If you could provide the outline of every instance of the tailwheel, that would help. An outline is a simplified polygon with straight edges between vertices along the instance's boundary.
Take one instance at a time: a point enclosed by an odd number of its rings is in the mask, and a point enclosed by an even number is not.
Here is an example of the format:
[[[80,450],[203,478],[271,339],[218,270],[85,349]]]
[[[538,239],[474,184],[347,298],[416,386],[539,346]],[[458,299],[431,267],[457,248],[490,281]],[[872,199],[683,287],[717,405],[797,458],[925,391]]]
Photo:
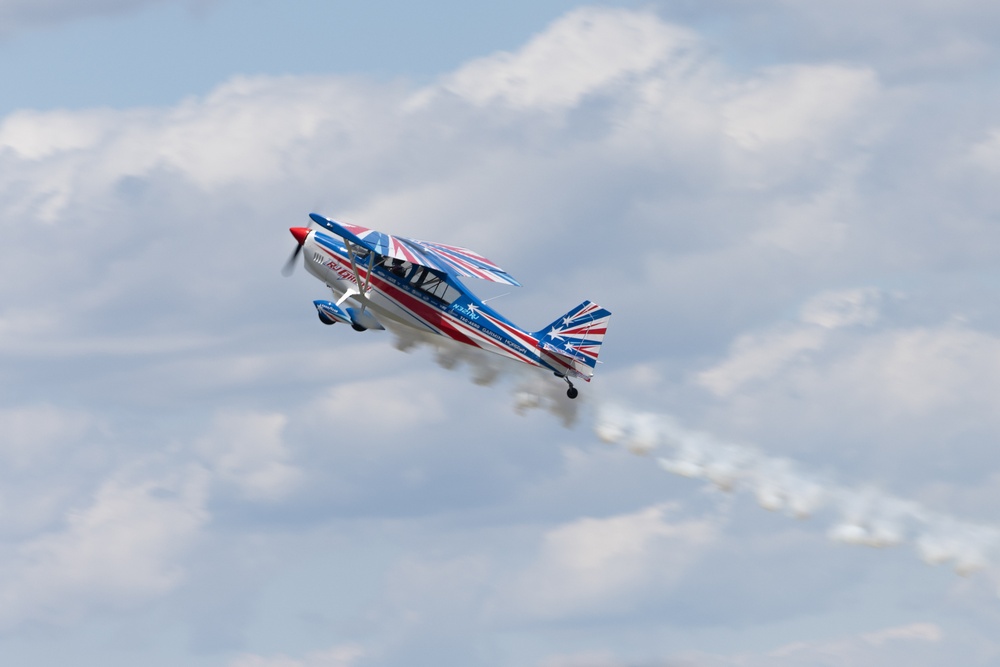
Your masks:
[[[565,375],[557,374],[557,376],[562,378],[566,382],[568,386],[567,393],[568,398],[574,399],[578,396],[579,392],[574,386],[569,377]]]

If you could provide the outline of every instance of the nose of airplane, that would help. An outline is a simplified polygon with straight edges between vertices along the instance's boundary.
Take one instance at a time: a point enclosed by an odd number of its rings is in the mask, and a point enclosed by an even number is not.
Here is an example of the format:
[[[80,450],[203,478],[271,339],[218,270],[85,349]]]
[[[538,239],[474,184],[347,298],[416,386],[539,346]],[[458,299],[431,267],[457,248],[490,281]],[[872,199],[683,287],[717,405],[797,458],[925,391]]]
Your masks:
[[[300,227],[291,227],[290,230],[291,234],[295,237],[298,242],[300,246],[304,244],[307,236],[310,232],[310,228]]]

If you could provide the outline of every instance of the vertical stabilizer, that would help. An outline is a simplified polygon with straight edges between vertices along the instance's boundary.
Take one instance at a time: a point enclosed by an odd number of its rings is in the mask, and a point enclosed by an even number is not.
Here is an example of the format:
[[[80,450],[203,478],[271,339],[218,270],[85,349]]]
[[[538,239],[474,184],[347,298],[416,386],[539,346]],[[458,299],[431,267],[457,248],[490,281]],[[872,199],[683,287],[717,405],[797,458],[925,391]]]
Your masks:
[[[588,379],[593,375],[611,314],[608,310],[590,301],[586,301],[581,304],[543,329],[533,334],[539,341],[539,348],[553,355],[566,369],[567,374]]]

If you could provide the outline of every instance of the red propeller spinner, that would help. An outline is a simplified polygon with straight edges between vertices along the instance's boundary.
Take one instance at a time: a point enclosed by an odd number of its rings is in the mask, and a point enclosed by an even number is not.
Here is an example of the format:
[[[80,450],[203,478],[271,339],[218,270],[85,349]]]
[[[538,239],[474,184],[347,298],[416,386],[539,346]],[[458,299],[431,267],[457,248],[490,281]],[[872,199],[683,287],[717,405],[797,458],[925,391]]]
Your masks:
[[[289,276],[294,270],[295,262],[303,247],[307,237],[311,230],[305,227],[292,227],[290,230],[291,234],[295,237],[298,243],[288,261],[282,271],[282,275]]]

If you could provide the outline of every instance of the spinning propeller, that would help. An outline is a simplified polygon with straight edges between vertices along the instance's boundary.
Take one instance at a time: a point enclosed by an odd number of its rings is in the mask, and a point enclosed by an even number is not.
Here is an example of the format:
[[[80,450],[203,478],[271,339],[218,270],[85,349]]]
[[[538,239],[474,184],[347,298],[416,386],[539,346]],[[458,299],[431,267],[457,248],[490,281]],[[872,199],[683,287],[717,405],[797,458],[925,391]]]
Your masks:
[[[294,271],[296,260],[301,252],[306,239],[311,230],[310,228],[302,227],[291,227],[290,231],[297,241],[298,245],[294,248],[293,252],[283,268],[281,273],[286,277],[291,275]]]

